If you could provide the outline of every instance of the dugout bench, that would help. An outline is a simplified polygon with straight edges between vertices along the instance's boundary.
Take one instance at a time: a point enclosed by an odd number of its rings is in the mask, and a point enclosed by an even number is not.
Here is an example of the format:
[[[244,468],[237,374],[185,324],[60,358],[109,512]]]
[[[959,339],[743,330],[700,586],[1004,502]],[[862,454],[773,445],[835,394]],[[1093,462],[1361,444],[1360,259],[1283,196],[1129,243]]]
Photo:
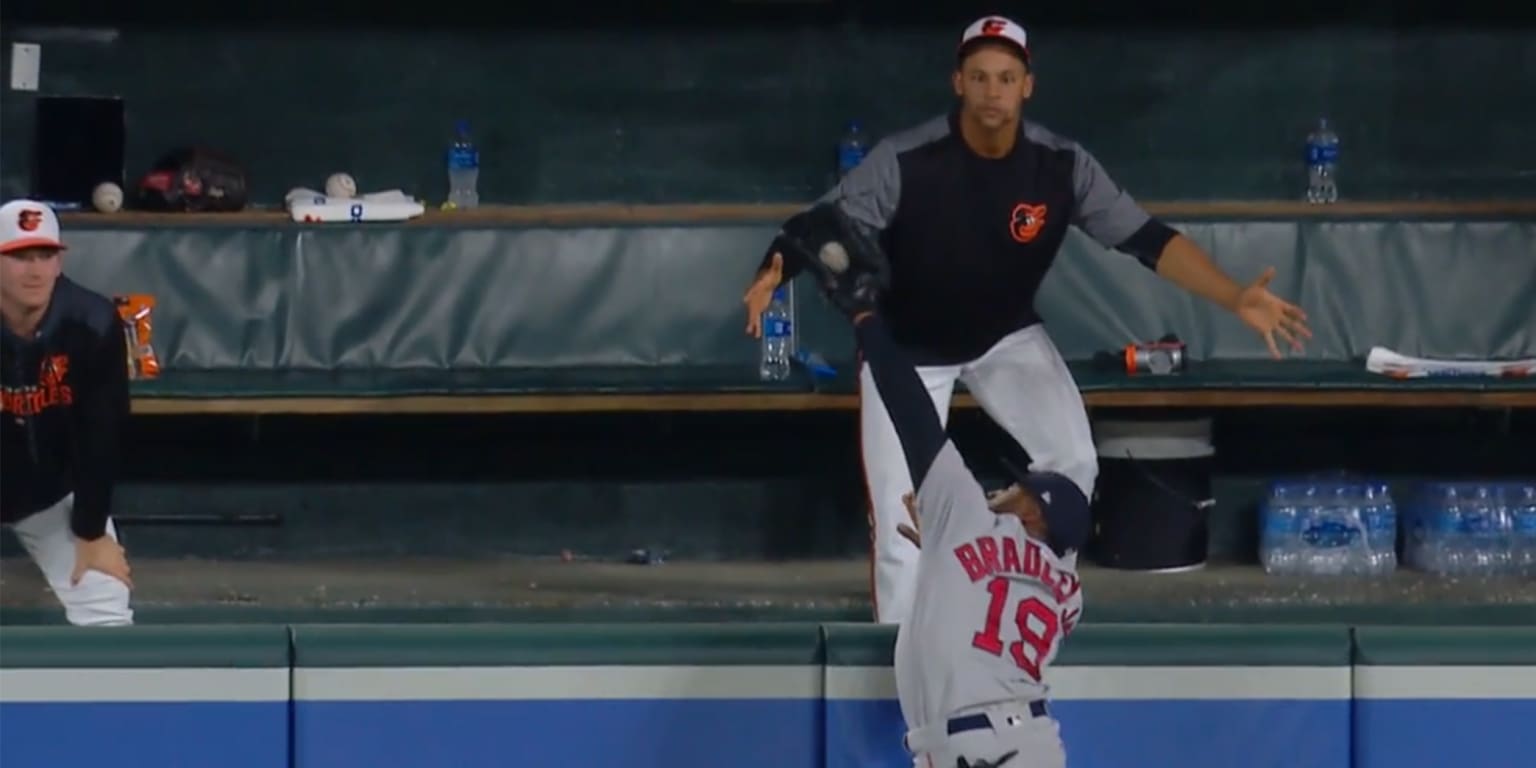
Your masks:
[[[205,414],[252,415],[283,414],[393,414],[560,413],[639,411],[819,411],[855,409],[859,400],[849,374],[830,382],[813,381],[800,370],[790,381],[766,384],[754,379],[751,369],[674,367],[655,370],[594,369],[344,372],[171,371],[156,379],[133,384],[133,412],[146,415]],[[1203,361],[1176,376],[1130,376],[1096,369],[1090,362],[1071,364],[1089,408],[1224,408],[1289,407],[1370,408],[1377,407],[1536,408],[1536,381],[1513,379],[1432,379],[1399,381],[1368,373],[1358,364],[1302,361]],[[977,407],[961,384],[954,405],[963,408]]]
[[[164,370],[160,379],[133,383],[136,414],[326,414],[673,411],[835,411],[855,408],[851,332],[803,280],[796,283],[801,345],[834,362],[840,375],[827,382],[800,372],[787,382],[764,384],[755,377],[756,344],[741,334],[739,295],[775,225],[800,205],[784,205],[558,205],[433,212],[407,223],[352,226],[293,224],[282,213],[65,215],[70,274],[89,287],[157,296],[155,339]],[[1303,357],[1269,361],[1259,340],[1237,321],[1170,286],[1125,256],[1102,249],[1074,231],[1039,295],[1041,313],[1092,408],[1370,407],[1526,408],[1536,404],[1536,383],[1489,379],[1393,380],[1364,371],[1363,356],[1375,344],[1423,356],[1536,356],[1536,201],[1386,202],[1312,206],[1294,202],[1149,203],[1148,208],[1200,242],[1238,279],[1249,279],[1265,266],[1277,267],[1276,292],[1307,307],[1316,336]],[[1190,369],[1179,376],[1134,378],[1087,363],[1097,352],[1174,331],[1189,344]],[[956,406],[974,407],[961,388]]]
[[[222,215],[67,215],[68,273],[89,287],[157,296],[154,339],[164,373],[132,384],[139,434],[160,437],[143,456],[130,507],[160,519],[284,510],[280,531],[159,533],[136,547],[241,552],[257,545],[284,552],[333,547],[335,527],[377,530],[376,514],[406,521],[409,509],[442,509],[443,526],[488,535],[449,537],[397,526],[366,551],[396,552],[399,538],[456,551],[530,552],[605,547],[626,523],[556,526],[546,520],[585,520],[591,509],[623,509],[618,520],[643,519],[682,556],[844,556],[864,523],[854,514],[859,459],[849,430],[857,405],[849,326],[801,280],[794,291],[800,345],[832,362],[839,375],[764,384],[756,375],[758,345],[744,335],[739,297],[776,225],[799,205],[489,207],[393,224],[302,226],[273,211]],[[1516,459],[1536,390],[1531,381],[1479,379],[1394,380],[1366,372],[1363,357],[1375,344],[1418,356],[1527,357],[1536,353],[1536,201],[1505,203],[1202,203],[1147,206],[1201,243],[1239,280],[1276,266],[1275,291],[1307,307],[1316,335],[1304,357],[1270,361],[1261,341],[1238,321],[1074,232],[1039,293],[1039,307],[1095,418],[1216,418],[1232,475],[1281,471],[1267,453],[1345,467],[1366,456],[1405,472],[1456,465],[1490,472]],[[1172,332],[1186,340],[1191,363],[1181,376],[1131,377],[1091,365],[1095,354]],[[1211,552],[1251,559],[1250,487],[1228,484],[1212,520]],[[364,459],[326,434],[342,428],[380,443],[437,445],[430,463],[382,447]],[[1437,438],[1400,440],[1407,455],[1382,456],[1382,425],[1415,411]],[[540,482],[457,492],[455,468],[486,466]],[[977,408],[961,387],[954,402],[967,445],[989,445]],[[485,423],[505,461],[451,443]],[[538,521],[488,531],[474,522],[536,509]],[[378,484],[374,475],[433,479],[410,490]],[[758,455],[797,456],[801,464],[762,466]],[[276,488],[303,494],[272,507]],[[209,479],[234,476],[234,491]]]

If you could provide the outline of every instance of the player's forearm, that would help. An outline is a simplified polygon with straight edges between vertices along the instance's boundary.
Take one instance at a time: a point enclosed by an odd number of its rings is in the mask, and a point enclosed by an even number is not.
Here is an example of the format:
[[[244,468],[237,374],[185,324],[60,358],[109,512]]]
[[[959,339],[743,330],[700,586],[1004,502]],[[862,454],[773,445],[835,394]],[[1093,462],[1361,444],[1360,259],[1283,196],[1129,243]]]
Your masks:
[[[1229,311],[1234,312],[1242,287],[1220,270],[1205,251],[1192,240],[1179,234],[1167,242],[1157,263],[1157,274],[1189,292],[1204,298]]]
[[[119,464],[122,435],[129,411],[128,377],[124,354],[125,345],[120,326],[106,338],[77,394],[74,433],[77,451],[74,473],[74,501],[70,527],[77,537],[91,541],[105,534]]]
[[[857,319],[855,327],[865,363],[869,368],[882,402],[895,428],[907,463],[914,488],[920,488],[932,464],[947,440],[943,427],[930,396],[906,354],[893,340],[882,318],[875,314],[869,314]]]

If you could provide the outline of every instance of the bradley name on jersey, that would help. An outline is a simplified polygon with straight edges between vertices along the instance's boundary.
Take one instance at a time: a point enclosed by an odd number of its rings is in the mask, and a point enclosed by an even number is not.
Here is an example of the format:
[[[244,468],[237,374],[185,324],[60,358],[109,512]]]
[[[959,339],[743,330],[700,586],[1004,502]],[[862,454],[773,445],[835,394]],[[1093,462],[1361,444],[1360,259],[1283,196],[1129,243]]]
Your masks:
[[[1059,605],[1064,604],[1080,590],[1080,583],[1076,573],[1053,569],[1040,543],[1032,539],[1023,539],[1021,552],[1019,539],[1012,536],[984,535],[954,548],[954,555],[971,582],[975,583],[992,576],[1015,576],[1036,581],[1051,594]]]

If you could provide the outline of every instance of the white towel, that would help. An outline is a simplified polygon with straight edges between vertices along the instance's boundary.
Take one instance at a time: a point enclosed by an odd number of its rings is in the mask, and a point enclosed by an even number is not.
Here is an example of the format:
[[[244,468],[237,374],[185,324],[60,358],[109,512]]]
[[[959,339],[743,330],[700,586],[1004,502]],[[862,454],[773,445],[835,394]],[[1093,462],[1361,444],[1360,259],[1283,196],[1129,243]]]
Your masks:
[[[289,192],[284,201],[294,222],[349,222],[402,221],[422,215],[425,211],[424,204],[396,189],[363,194],[353,198],[329,197],[318,191],[305,188],[299,188]]]
[[[1379,346],[1372,348],[1367,358],[1366,366],[1369,371],[1398,378],[1417,378],[1451,376],[1519,377],[1536,375],[1536,358],[1504,360],[1433,359],[1409,357]]]

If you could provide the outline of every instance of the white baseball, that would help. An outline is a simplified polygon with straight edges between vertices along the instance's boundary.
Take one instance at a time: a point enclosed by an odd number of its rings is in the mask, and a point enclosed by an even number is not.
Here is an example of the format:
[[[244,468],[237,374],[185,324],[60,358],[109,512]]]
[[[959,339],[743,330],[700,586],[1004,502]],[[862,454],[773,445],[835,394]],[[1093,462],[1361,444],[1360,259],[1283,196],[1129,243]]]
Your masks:
[[[353,177],[346,173],[335,173],[327,178],[325,185],[325,193],[327,197],[354,198],[357,193],[357,186]]]
[[[112,182],[103,182],[94,188],[92,194],[92,204],[101,213],[112,213],[121,210],[124,202],[124,193],[120,186]]]
[[[850,259],[844,247],[837,241],[829,241],[820,248],[819,259],[832,271],[839,274],[843,272],[849,267]]]

